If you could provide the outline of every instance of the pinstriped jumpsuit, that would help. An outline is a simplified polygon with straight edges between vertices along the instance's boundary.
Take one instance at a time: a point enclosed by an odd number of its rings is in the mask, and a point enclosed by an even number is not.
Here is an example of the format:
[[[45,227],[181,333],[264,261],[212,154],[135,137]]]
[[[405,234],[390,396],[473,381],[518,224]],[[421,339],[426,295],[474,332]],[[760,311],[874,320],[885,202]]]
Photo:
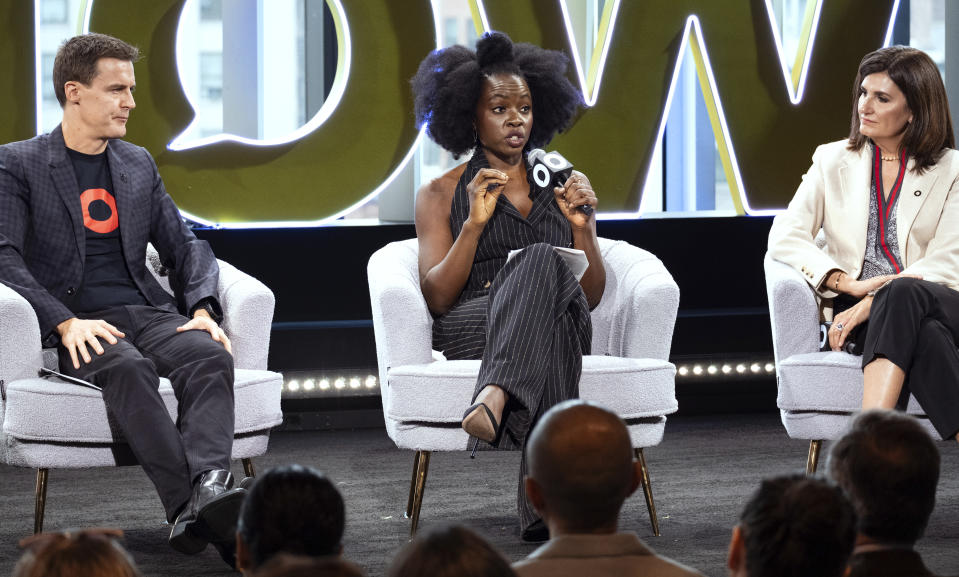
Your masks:
[[[473,398],[487,385],[494,384],[504,389],[511,397],[504,412],[500,438],[493,443],[500,448],[523,448],[517,501],[522,530],[538,518],[527,501],[523,482],[526,471],[525,445],[528,432],[544,412],[557,403],[577,397],[583,354],[590,353],[592,330],[587,299],[578,282],[552,246],[571,247],[572,237],[569,222],[556,205],[552,189],[538,187],[530,180],[533,207],[525,219],[504,195],[500,196],[495,210],[481,234],[470,275],[457,303],[445,314],[434,319],[432,345],[449,359],[483,359]],[[451,205],[450,224],[454,239],[458,236],[469,214],[468,184],[480,169],[490,167],[484,153],[478,151],[469,162],[457,185]],[[506,263],[508,251],[525,247],[524,251]]]

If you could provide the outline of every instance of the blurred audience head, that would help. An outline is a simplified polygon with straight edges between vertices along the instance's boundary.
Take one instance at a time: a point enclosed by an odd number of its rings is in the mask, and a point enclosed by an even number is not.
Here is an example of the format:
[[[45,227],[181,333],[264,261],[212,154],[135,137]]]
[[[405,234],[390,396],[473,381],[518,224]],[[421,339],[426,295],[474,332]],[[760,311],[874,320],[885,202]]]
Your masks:
[[[508,561],[491,545],[475,533],[461,526],[448,526],[435,528],[422,532],[396,556],[388,572],[389,577],[511,577],[515,575]]]
[[[244,500],[237,526],[237,566],[246,573],[254,570],[275,555],[282,552],[313,557],[340,555],[345,513],[344,503],[340,493],[328,478],[314,469],[294,464],[271,469],[255,480]]]
[[[838,577],[843,576],[856,539],[856,519],[853,507],[840,488],[825,480],[797,475],[766,479],[748,501],[734,530],[729,548],[728,563],[730,574],[736,577],[798,577],[815,575],[819,577]]]
[[[545,413],[532,432],[527,449],[528,469],[526,484],[528,498],[547,524],[553,536],[564,533],[611,533],[616,531],[619,512],[624,502],[640,483],[640,470],[634,461],[631,440],[625,423],[615,414],[599,406],[580,400],[571,400],[555,406]]]
[[[130,556],[116,539],[122,538],[122,531],[110,529],[90,529],[52,533],[43,533],[20,540],[20,546],[27,550],[14,568],[13,577],[137,577],[141,575]]]
[[[875,541],[887,543],[914,544],[922,535],[935,505],[935,497],[940,468],[940,456],[933,440],[913,417],[892,411],[875,410],[862,413],[853,422],[850,430],[832,446],[827,465],[830,477],[846,492],[853,504],[859,517],[858,528],[860,534]]]
[[[363,571],[354,564],[339,556],[313,557],[281,553],[276,555],[254,572],[254,577],[364,577]]]

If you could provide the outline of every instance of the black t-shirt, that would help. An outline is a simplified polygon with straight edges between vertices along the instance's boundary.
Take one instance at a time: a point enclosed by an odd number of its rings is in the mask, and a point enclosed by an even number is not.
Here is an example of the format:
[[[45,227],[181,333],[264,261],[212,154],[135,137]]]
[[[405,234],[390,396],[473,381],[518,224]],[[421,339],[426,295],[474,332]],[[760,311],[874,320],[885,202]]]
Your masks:
[[[70,309],[76,313],[89,313],[124,305],[144,305],[149,304],[138,289],[126,265],[122,251],[119,221],[106,152],[95,155],[84,154],[67,148],[79,184],[81,207],[84,222],[86,254],[83,270],[83,280]]]

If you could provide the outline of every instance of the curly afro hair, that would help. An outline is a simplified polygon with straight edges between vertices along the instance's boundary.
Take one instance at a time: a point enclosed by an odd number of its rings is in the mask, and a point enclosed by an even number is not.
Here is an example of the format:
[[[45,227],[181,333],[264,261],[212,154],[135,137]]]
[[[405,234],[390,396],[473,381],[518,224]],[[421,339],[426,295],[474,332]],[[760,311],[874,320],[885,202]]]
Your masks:
[[[513,43],[506,34],[491,31],[478,41],[476,53],[460,44],[434,51],[424,59],[411,82],[415,104],[416,126],[427,125],[427,134],[438,144],[456,156],[469,152],[477,145],[473,124],[484,78],[501,73],[516,74],[525,80],[532,96],[534,122],[527,148],[545,146],[555,134],[568,128],[582,102],[581,94],[566,77],[568,58],[561,52],[544,49],[528,43]]]

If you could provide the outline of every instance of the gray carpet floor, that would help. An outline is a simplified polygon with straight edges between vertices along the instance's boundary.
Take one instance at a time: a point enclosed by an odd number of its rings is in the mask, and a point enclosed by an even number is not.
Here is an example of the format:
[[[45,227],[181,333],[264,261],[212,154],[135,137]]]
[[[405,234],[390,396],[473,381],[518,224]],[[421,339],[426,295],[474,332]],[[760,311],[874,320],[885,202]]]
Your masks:
[[[627,501],[620,527],[640,534],[655,550],[715,577],[726,575],[725,557],[729,534],[746,499],[763,476],[799,471],[805,464],[807,443],[787,438],[776,414],[671,418],[662,445],[645,450],[663,536],[653,537],[641,492]],[[412,465],[412,453],[397,450],[381,428],[352,431],[274,433],[268,454],[256,462],[259,470],[294,461],[320,468],[337,481],[347,505],[345,556],[363,566],[370,576],[384,575],[390,560],[407,541],[409,524],[403,517]],[[45,530],[95,526],[118,527],[125,531],[125,543],[146,576],[231,575],[212,548],[194,557],[181,556],[166,545],[167,531],[158,499],[140,468],[51,470]],[[459,521],[477,530],[512,560],[521,559],[535,548],[518,540],[515,518],[515,487],[519,456],[518,452],[482,452],[471,462],[465,452],[435,454],[431,462],[420,527]],[[959,444],[941,442],[943,464],[937,507],[919,550],[932,570],[948,574],[959,573]],[[9,575],[20,553],[16,543],[32,529],[34,472],[0,465],[0,575]],[[233,472],[242,473],[238,462]]]

